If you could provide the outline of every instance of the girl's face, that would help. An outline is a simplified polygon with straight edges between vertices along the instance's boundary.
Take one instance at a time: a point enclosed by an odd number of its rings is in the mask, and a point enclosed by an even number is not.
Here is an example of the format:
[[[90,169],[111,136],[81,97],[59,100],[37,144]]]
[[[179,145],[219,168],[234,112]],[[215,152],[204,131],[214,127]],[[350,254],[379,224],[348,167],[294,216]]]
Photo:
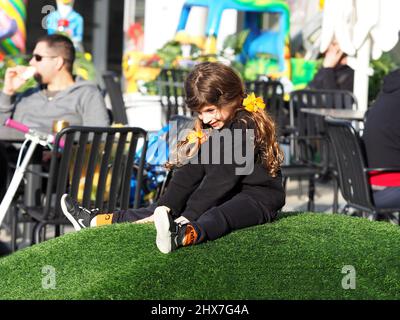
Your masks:
[[[210,106],[205,106],[200,109],[198,113],[199,119],[205,124],[209,124],[212,128],[217,129],[221,129],[224,125],[230,118],[232,114],[232,109],[230,108],[225,107],[219,108],[218,107],[213,105],[208,105]]]

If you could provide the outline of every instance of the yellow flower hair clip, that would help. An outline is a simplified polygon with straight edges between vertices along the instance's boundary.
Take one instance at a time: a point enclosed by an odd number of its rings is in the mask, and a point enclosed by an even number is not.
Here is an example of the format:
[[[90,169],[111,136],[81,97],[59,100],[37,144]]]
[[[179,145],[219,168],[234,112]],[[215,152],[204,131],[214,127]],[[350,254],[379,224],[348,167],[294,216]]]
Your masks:
[[[263,98],[255,96],[254,92],[252,93],[247,95],[243,102],[243,105],[247,111],[252,112],[257,112],[260,108],[261,110],[265,109],[266,106],[263,100]]]
[[[186,138],[189,144],[190,143],[195,143],[199,140],[201,140],[204,136],[203,132],[201,131],[191,131]]]

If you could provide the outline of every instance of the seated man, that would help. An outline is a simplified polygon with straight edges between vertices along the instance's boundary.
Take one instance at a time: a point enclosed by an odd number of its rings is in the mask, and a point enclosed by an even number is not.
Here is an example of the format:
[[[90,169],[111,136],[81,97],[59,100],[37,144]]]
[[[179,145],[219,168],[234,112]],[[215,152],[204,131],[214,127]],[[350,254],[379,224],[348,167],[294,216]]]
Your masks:
[[[19,66],[7,69],[4,84],[3,90],[0,94],[0,118],[4,120],[11,116],[15,120],[21,122],[29,127],[38,127],[45,131],[51,132],[52,125],[54,120],[65,120],[71,125],[98,126],[108,126],[109,122],[108,114],[103,97],[95,84],[87,81],[75,81],[72,71],[75,58],[75,49],[70,39],[64,36],[55,34],[56,35],[45,36],[39,39],[33,52],[33,56],[30,62],[31,69],[25,66]],[[17,90],[26,83],[30,70],[33,70],[33,76],[39,84],[36,88],[30,89],[16,95]]]
[[[337,42],[333,41],[330,45],[325,53],[322,67],[315,75],[313,79],[308,86],[311,89],[329,89],[344,90],[353,91],[354,74],[354,70],[347,65],[347,55],[342,52]]]
[[[31,128],[40,128],[41,131],[51,133],[54,120],[65,120],[71,125],[96,126],[109,126],[109,119],[105,102],[96,84],[86,81],[76,81],[72,73],[75,56],[75,50],[73,44],[69,38],[62,35],[55,34],[45,36],[39,39],[34,49],[32,58],[29,63],[31,67],[23,66],[17,66],[6,70],[3,89],[0,93],[0,122],[4,123],[9,116]],[[6,162],[16,159],[17,152],[12,145],[3,145],[0,149],[1,174],[7,170]],[[32,76],[37,80],[38,86],[20,93],[16,93],[26,82]],[[0,200],[5,190],[5,178],[0,183]]]
[[[400,104],[400,68],[388,74],[384,79],[383,86],[373,106],[368,111],[363,138],[366,150],[368,163],[368,167],[373,168],[398,168],[398,172],[383,172],[385,173],[374,172],[370,174],[370,183],[372,187],[374,201],[376,206],[382,208],[400,208]]]

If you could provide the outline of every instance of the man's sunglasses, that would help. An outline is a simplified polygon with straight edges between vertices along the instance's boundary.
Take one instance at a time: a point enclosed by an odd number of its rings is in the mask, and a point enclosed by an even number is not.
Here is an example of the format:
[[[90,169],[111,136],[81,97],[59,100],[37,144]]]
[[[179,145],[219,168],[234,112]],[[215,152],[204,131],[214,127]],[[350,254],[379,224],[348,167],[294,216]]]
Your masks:
[[[47,58],[55,58],[59,56],[44,56],[37,54],[33,54],[32,57],[38,62],[42,61],[42,59]]]

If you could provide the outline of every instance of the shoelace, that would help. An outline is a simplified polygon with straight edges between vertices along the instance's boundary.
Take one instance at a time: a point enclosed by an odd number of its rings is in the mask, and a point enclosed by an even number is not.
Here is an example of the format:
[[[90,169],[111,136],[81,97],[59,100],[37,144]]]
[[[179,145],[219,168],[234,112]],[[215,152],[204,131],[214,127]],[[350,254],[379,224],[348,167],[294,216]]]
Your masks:
[[[84,207],[78,205],[78,208],[83,211],[89,214],[89,216],[94,216],[98,214],[100,210],[99,209],[99,208],[90,209],[90,210]]]

